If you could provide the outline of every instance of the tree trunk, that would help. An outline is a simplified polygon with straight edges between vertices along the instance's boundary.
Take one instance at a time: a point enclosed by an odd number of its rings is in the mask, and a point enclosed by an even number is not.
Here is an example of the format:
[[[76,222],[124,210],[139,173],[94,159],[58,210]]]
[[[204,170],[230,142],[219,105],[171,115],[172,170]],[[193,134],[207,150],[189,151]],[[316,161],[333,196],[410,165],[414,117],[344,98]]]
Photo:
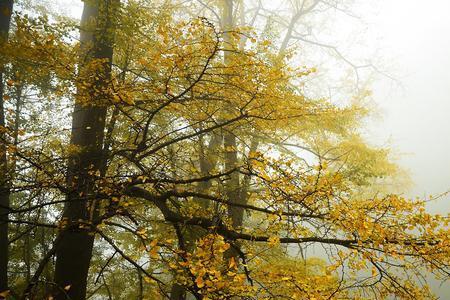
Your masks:
[[[71,145],[75,146],[79,151],[71,157],[68,163],[67,184],[70,190],[68,195],[63,217],[67,224],[61,232],[61,239],[56,251],[55,282],[59,287],[54,298],[58,300],[66,299],[81,300],[86,298],[87,280],[94,240],[94,234],[90,227],[82,224],[91,223],[96,214],[97,207],[95,186],[98,179],[103,159],[103,145],[107,104],[107,96],[105,90],[111,79],[111,68],[113,52],[113,38],[111,30],[111,19],[119,4],[120,0],[85,1],[81,23],[80,38],[81,43],[80,84],[72,117]],[[86,85],[83,74],[83,69],[93,61],[101,62],[95,71],[97,76]],[[84,72],[92,72],[92,66],[88,71]]]
[[[225,156],[224,154],[225,170],[229,170],[236,169],[238,165],[237,146],[237,142],[235,134],[229,130],[224,129],[223,139]],[[239,173],[236,171],[228,175],[230,176],[225,185],[225,191],[227,199],[230,203],[240,203],[240,184]],[[232,31],[234,26],[233,17],[233,0],[225,0],[222,18],[223,31]],[[228,209],[228,213],[232,221],[233,228],[236,228],[242,225],[243,221],[243,209],[229,204]],[[229,32],[225,32],[224,39],[225,44],[224,47],[225,51],[224,56],[224,61],[225,65],[229,64],[231,52],[226,50],[231,50],[231,40]],[[229,107],[228,109],[232,114],[233,108]]]
[[[4,134],[5,124],[4,96],[3,73],[3,66],[0,64],[0,292],[8,289],[8,217],[10,202],[9,195],[10,197],[8,166],[6,151],[6,135]],[[1,48],[8,38],[11,16],[13,7],[13,0],[0,0],[0,46]]]
[[[216,153],[222,142],[222,136],[214,132],[211,135],[211,139],[207,147],[203,144],[203,140],[200,141],[199,154],[200,167],[202,176],[206,176],[211,175],[211,173],[216,166],[218,158]],[[193,227],[186,227],[184,232],[180,232],[181,236],[185,244],[182,250],[191,252],[195,249],[196,241],[200,238],[205,235],[206,231],[202,229]],[[187,290],[181,285],[174,282],[171,289],[170,296],[170,300],[184,300],[187,296]],[[201,181],[195,190],[199,193],[206,193],[212,184],[212,180]],[[204,199],[197,198],[196,200],[204,209],[208,208],[210,203]]]

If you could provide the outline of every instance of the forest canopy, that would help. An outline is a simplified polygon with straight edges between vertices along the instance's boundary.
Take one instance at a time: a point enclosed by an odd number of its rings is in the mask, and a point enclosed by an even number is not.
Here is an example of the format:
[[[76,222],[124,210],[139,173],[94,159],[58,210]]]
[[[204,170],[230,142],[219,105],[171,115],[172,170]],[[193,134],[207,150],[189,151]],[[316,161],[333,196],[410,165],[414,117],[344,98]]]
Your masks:
[[[270,12],[265,1],[229,0],[182,1],[168,0],[85,0],[78,20],[33,1],[0,0],[0,299],[349,299],[435,299],[427,283],[430,274],[443,281],[449,278],[450,251],[448,217],[426,212],[427,199],[408,199],[402,195],[403,173],[392,158],[390,149],[370,145],[363,136],[364,120],[371,112],[370,97],[360,71],[373,65],[357,65],[342,55],[338,48],[313,38],[318,15],[337,10],[349,10],[353,1],[294,0],[281,2],[282,12]],[[328,72],[307,60],[312,50],[324,53],[323,60],[338,59],[352,74],[341,88],[338,101],[326,96],[327,86],[341,86],[319,75]],[[322,257],[310,256],[308,249],[321,249]]]

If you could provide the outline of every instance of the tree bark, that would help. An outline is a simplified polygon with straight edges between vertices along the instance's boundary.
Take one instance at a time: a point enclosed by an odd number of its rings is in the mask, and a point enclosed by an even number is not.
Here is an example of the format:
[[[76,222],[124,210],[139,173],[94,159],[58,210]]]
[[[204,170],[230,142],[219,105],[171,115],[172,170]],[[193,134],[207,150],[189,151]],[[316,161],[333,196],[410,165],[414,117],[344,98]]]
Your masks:
[[[79,223],[91,223],[96,214],[97,206],[95,198],[97,181],[102,167],[103,155],[103,146],[107,105],[106,86],[110,83],[113,51],[112,17],[120,2],[119,0],[85,1],[82,17],[80,35],[81,47],[80,80],[72,118],[71,144],[80,150],[70,158],[68,163],[67,184],[71,192],[66,196],[67,200],[63,215],[63,219],[67,224],[61,232],[61,240],[56,251],[55,282],[58,286],[55,296],[56,300],[68,299],[81,300],[86,298],[87,280],[94,240],[94,234],[88,226],[83,226]],[[95,69],[96,75],[91,82],[84,81],[83,68],[94,61],[99,62],[99,67]],[[88,72],[93,72],[90,68]]]
[[[211,175],[211,173],[216,166],[218,158],[216,153],[222,142],[222,136],[214,131],[211,135],[211,139],[207,147],[203,144],[203,140],[200,141],[199,156],[200,167],[202,176],[206,176]],[[204,229],[193,227],[186,227],[184,232],[180,232],[181,236],[179,239],[183,239],[183,246],[180,242],[180,246],[185,251],[193,251],[195,247],[197,239],[198,239],[205,235],[206,231]],[[184,300],[187,296],[187,291],[185,287],[174,282],[171,289],[170,296],[170,300]],[[196,189],[198,193],[202,193],[207,192],[212,185],[212,180],[208,180],[200,182]],[[196,201],[206,209],[209,207],[209,201],[204,199],[197,198]]]
[[[225,65],[229,64],[230,58],[232,54],[229,50],[232,48],[231,43],[232,43],[230,35],[227,31],[231,31],[234,27],[233,16],[234,7],[233,4],[234,0],[225,0],[224,4],[222,25],[225,32],[224,37],[225,46],[224,47],[225,51],[224,56],[224,61]],[[236,169],[238,165],[237,146],[237,142],[235,134],[225,128],[223,136],[224,150],[224,160],[225,170],[229,170]],[[225,185],[225,191],[227,199],[230,203],[240,203],[240,180],[238,172],[234,172],[229,175],[230,176]],[[231,218],[233,227],[236,228],[242,225],[243,221],[243,209],[232,205],[228,205],[228,214]],[[229,107],[228,109],[232,114],[233,108]]]
[[[3,66],[0,64],[0,292],[8,289],[8,260],[9,256],[8,249],[8,217],[10,202],[10,197],[8,164],[6,150],[6,136],[4,132],[5,126],[4,94],[3,75]],[[8,38],[11,16],[13,8],[13,0],[2,0],[0,3],[0,47],[3,47]]]

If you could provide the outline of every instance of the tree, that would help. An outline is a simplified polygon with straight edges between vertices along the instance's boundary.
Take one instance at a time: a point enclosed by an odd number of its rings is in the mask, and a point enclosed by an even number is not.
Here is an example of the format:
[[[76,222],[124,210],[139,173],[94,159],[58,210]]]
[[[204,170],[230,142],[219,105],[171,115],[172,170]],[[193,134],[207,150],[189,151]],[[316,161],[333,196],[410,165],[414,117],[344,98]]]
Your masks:
[[[7,154],[7,149],[5,141],[6,137],[5,133],[6,129],[4,102],[3,61],[0,61],[0,143],[1,141],[0,148],[0,293],[1,293],[8,289],[8,228],[9,224],[8,219],[8,212],[10,204],[9,177]],[[8,38],[10,23],[13,7],[13,0],[9,1],[2,1],[0,4],[0,47],[3,47]]]
[[[83,223],[93,221],[98,215],[98,204],[96,199],[98,175],[101,171],[105,160],[103,152],[104,134],[107,110],[108,96],[105,92],[105,87],[111,79],[111,69],[113,53],[113,34],[111,30],[115,12],[118,8],[119,1],[106,1],[85,2],[81,23],[80,42],[81,59],[80,64],[80,75],[72,121],[72,128],[70,145],[77,148],[76,152],[69,160],[67,178],[68,194],[63,216],[64,224],[61,232],[55,242],[56,263],[55,268],[55,282],[61,290],[56,290],[56,299],[65,299],[69,297],[75,299],[84,299],[86,294],[87,276],[91,259],[94,236],[89,229],[84,228]]]
[[[366,109],[359,106],[339,106],[326,99],[307,97],[296,88],[315,72],[314,68],[291,66],[288,56],[274,51],[270,40],[258,38],[249,28],[219,27],[204,18],[191,18],[173,2],[140,1],[114,2],[85,2],[80,46],[71,37],[77,26],[69,21],[52,21],[27,17],[17,19],[17,32],[2,52],[12,64],[28,69],[32,88],[39,90],[44,77],[48,78],[46,93],[37,96],[41,102],[49,104],[40,117],[53,123],[28,130],[26,139],[14,151],[19,169],[11,184],[11,191],[27,205],[17,202],[9,210],[11,224],[26,224],[54,229],[52,249],[39,250],[31,266],[33,275],[28,286],[18,292],[29,298],[45,295],[46,287],[57,285],[58,298],[84,299],[90,296],[139,299],[177,298],[171,292],[174,283],[181,287],[179,297],[185,298],[187,294],[198,299],[261,298],[379,298],[391,295],[407,298],[431,297],[426,289],[419,291],[414,278],[420,278],[423,267],[443,276],[448,276],[448,225],[445,217],[425,213],[423,200],[413,201],[394,194],[380,193],[370,189],[381,177],[387,178],[396,172],[386,149],[371,148],[361,138],[358,130]],[[310,245],[323,246],[329,255],[329,263],[294,255],[294,250],[303,251]],[[56,253],[55,282],[42,282],[42,272]],[[66,131],[68,110],[74,110],[72,124]],[[87,35],[88,24],[97,29]],[[82,56],[77,64],[70,59],[75,56]],[[94,15],[95,26],[87,21]],[[127,288],[133,281],[135,288]]]

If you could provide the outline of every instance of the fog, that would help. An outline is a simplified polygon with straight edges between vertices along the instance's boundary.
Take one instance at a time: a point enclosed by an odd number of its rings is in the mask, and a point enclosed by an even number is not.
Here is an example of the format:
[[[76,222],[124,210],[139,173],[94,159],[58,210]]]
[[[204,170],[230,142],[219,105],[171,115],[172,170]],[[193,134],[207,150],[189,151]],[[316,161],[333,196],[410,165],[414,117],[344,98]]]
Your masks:
[[[412,197],[436,196],[450,190],[450,95],[450,19],[447,14],[450,9],[450,1],[444,0],[394,0],[364,1],[358,0],[352,10],[353,16],[342,14],[336,16],[334,30],[328,38],[333,37],[338,46],[347,45],[346,53],[351,58],[372,58],[375,54],[381,63],[373,62],[385,75],[379,74],[369,87],[373,93],[373,98],[376,108],[377,116],[369,121],[367,139],[380,146],[388,146],[397,154],[399,164],[408,170],[413,180],[413,185],[406,194]],[[82,2],[61,0],[55,1],[60,10],[73,17],[79,18],[81,14]],[[445,196],[429,204],[430,211],[443,213],[450,211],[448,203],[450,196]],[[361,44],[354,45],[352,40],[357,31]],[[277,6],[271,1],[262,1],[266,7]]]
[[[421,1],[417,0],[382,0],[373,5],[367,5],[358,12],[361,18],[367,22],[370,42],[377,46],[385,59],[390,63],[388,72],[396,78],[397,82],[385,77],[375,81],[372,88],[375,103],[378,107],[381,117],[372,121],[369,127],[369,138],[381,145],[388,143],[393,150],[399,154],[399,164],[410,172],[413,185],[405,194],[411,197],[423,197],[436,196],[447,192],[450,188],[450,55],[450,19],[448,15],[450,8],[450,2],[446,0]],[[450,212],[449,195],[444,195],[437,200],[430,202],[428,209],[435,213],[446,214]],[[433,283],[433,289],[443,299],[450,299],[450,283],[441,284]]]
[[[339,42],[350,59],[366,58],[373,59],[374,63],[383,74],[379,74],[369,87],[373,93],[373,98],[376,108],[377,116],[371,119],[368,127],[367,138],[378,145],[390,147],[397,154],[399,164],[409,172],[414,185],[407,191],[407,195],[413,197],[436,196],[450,190],[450,119],[448,115],[450,111],[450,98],[449,94],[450,80],[450,20],[447,15],[450,10],[450,2],[445,0],[420,1],[416,0],[382,0],[378,1],[358,1],[353,9],[355,17],[345,16],[337,16],[334,37]],[[433,212],[446,213],[450,211],[449,196],[444,196],[438,201],[430,202],[429,209]],[[352,44],[356,34],[360,36],[360,44]]]
[[[450,212],[450,197],[447,193],[450,189],[450,26],[450,19],[448,15],[450,8],[450,1],[446,0],[382,0],[378,1],[357,1],[352,9],[352,16],[337,12],[334,29],[320,38],[333,42],[348,58],[358,63],[369,59],[377,68],[376,76],[368,88],[372,91],[376,115],[369,120],[366,135],[367,139],[376,145],[390,147],[399,165],[407,171],[411,178],[411,186],[401,189],[406,197],[437,198],[428,204],[428,211],[445,215]],[[450,299],[450,283],[441,284],[430,279],[433,290],[442,299]],[[322,256],[322,250],[316,249],[309,254]]]
[[[450,2],[442,0],[424,1],[388,0],[379,2],[378,13],[369,17],[370,25],[378,36],[379,46],[387,56],[392,57],[393,68],[401,86],[393,87],[391,81],[381,80],[374,85],[374,98],[383,115],[383,120],[372,125],[373,136],[380,141],[389,139],[393,148],[401,154],[400,164],[409,170],[415,185],[408,193],[412,196],[438,195],[450,189],[450,119],[448,115],[450,108],[449,88],[450,84],[450,20],[446,14],[450,9]],[[449,212],[448,196],[438,202],[430,203],[430,209],[434,212]]]

